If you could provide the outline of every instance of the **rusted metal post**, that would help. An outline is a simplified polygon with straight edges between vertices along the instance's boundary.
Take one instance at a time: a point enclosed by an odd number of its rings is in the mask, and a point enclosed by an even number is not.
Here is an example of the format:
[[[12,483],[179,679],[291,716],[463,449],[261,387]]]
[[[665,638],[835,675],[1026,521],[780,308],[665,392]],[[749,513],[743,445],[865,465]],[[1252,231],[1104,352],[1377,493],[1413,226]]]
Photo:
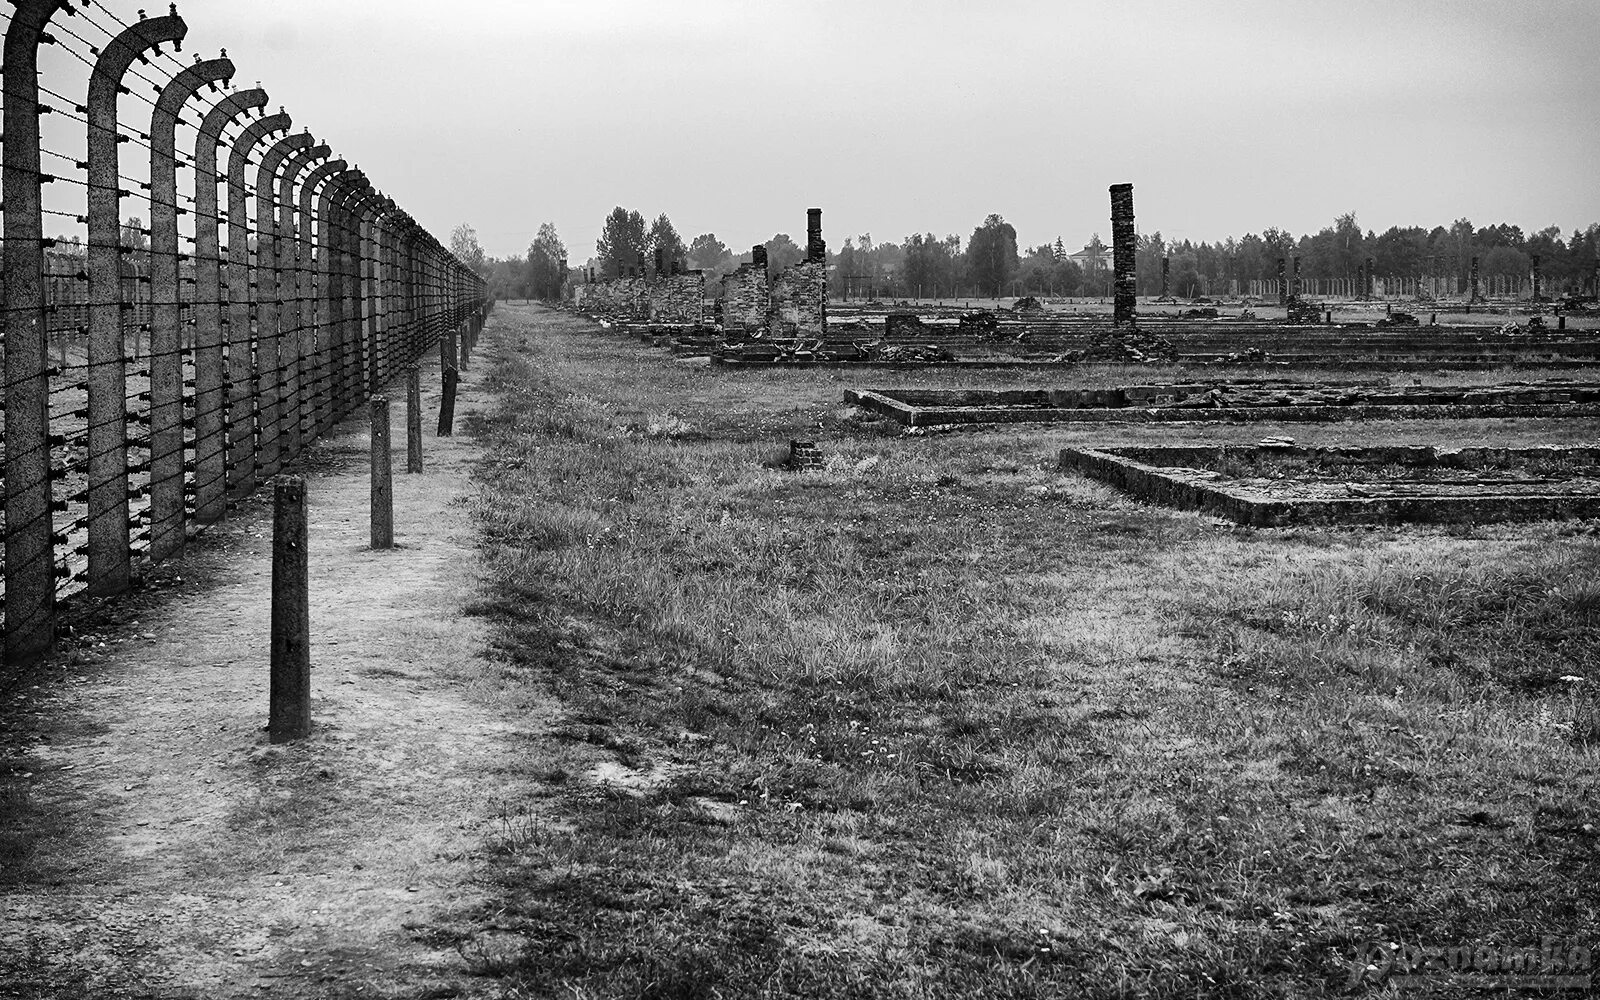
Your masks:
[[[150,238],[152,305],[150,368],[150,558],[160,561],[180,551],[185,541],[183,374],[178,217],[180,210],[177,201],[176,123],[186,103],[203,87],[231,80],[235,65],[225,57],[196,63],[181,70],[161,91],[152,114],[150,130]]]
[[[135,22],[104,46],[91,75],[86,106],[88,127],[87,172],[88,265],[90,301],[88,423],[88,524],[89,546],[88,591],[95,596],[111,596],[127,589],[131,576],[129,541],[125,347],[123,333],[120,228],[120,198],[127,192],[120,187],[117,106],[123,78],[132,63],[164,42],[182,43],[188,28],[176,14]]]
[[[232,147],[228,169],[228,329],[227,491],[236,500],[254,491],[257,480],[254,443],[257,413],[253,351],[252,311],[259,296],[253,287],[250,246],[252,234],[245,174],[255,147],[277,133],[287,131],[293,124],[289,115],[283,112],[259,119],[247,127]]]
[[[371,482],[370,486],[371,526],[371,548],[376,549],[393,548],[393,503],[390,440],[390,410],[387,396],[375,395],[370,400]]]
[[[302,424],[305,393],[304,356],[302,352],[304,335],[301,295],[304,287],[304,269],[310,262],[305,248],[304,223],[296,224],[296,185],[302,173],[317,161],[331,155],[330,147],[324,144],[302,148],[287,158],[280,176],[277,206],[280,214],[278,223],[280,263],[287,265],[288,277],[279,280],[278,343],[282,390],[280,397],[280,458],[284,463],[298,456],[303,446]]]
[[[279,224],[277,218],[277,180],[280,167],[294,152],[316,145],[312,135],[302,133],[279,140],[262,156],[256,179],[257,276],[258,300],[256,367],[258,378],[257,390],[259,401],[257,456],[258,473],[263,476],[274,476],[281,466],[283,367],[280,349],[281,330],[279,316],[283,298]]]
[[[273,744],[304,738],[311,731],[307,508],[305,480],[298,476],[284,476],[276,481],[272,571],[271,638],[269,693],[269,739]]]
[[[22,665],[53,653],[55,624],[55,579],[49,439],[47,336],[41,185],[46,181],[41,169],[37,51],[51,18],[59,11],[74,12],[65,0],[15,0],[4,42],[4,136],[0,199],[3,203],[5,300],[4,321],[5,405],[4,444],[4,501],[5,663]]]
[[[266,105],[267,93],[258,88],[235,92],[218,103],[203,119],[195,147],[195,271],[196,275],[195,340],[195,517],[201,523],[213,523],[226,513],[226,366],[224,348],[225,306],[222,287],[221,248],[219,231],[218,160],[222,131],[237,118]]]
[[[407,425],[407,473],[411,474],[423,472],[420,381],[421,365],[411,363],[407,368],[407,403],[406,407]]]

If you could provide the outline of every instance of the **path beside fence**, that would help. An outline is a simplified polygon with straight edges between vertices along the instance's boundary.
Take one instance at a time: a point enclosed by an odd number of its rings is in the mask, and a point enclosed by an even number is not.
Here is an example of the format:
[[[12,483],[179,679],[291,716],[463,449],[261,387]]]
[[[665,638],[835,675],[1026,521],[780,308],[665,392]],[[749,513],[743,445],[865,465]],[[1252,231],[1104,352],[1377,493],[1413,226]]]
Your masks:
[[[427,473],[394,477],[395,549],[372,551],[367,537],[368,440],[362,412],[308,448],[314,732],[302,744],[270,746],[265,735],[271,538],[269,490],[165,566],[166,597],[137,596],[117,606],[138,619],[108,636],[104,655],[4,708],[36,730],[22,757],[29,805],[19,820],[43,835],[18,884],[0,879],[0,983],[85,984],[85,995],[109,995],[122,986],[139,995],[227,997],[389,995],[486,988],[452,948],[417,940],[407,925],[435,926],[439,914],[473,901],[472,858],[493,826],[498,801],[517,793],[501,766],[552,712],[507,712],[468,696],[463,683],[483,670],[481,620],[460,615],[477,574],[468,472],[480,449],[470,435],[425,439]],[[466,414],[484,405],[484,363],[463,374],[457,406]],[[424,408],[432,415],[439,403],[437,358],[424,370]]]

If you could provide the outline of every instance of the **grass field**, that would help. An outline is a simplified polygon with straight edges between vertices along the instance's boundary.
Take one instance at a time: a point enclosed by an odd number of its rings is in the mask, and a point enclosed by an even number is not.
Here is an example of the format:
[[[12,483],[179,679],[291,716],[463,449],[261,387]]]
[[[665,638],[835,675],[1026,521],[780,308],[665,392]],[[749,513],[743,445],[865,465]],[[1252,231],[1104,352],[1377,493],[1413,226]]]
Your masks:
[[[500,830],[484,844],[496,901],[435,930],[444,936],[494,928],[502,946],[463,952],[510,997],[1301,997],[1343,994],[1365,942],[1537,945],[1546,934],[1592,944],[1600,927],[1600,706],[1600,545],[1594,523],[1469,528],[1244,530],[1195,515],[1146,506],[1052,467],[1062,445],[1249,440],[1281,432],[1311,443],[1592,443],[1600,421],[1547,420],[1231,426],[1040,426],[912,436],[839,402],[863,376],[837,370],[721,372],[625,341],[567,314],[502,304],[487,334],[501,356],[491,377],[500,405],[473,429],[491,444],[478,508],[490,574],[476,612],[493,620],[498,672],[481,686],[510,709],[539,693],[563,705],[553,742],[507,768],[540,768],[546,796],[505,803]],[[1001,372],[867,377],[873,385],[1012,385],[1032,378]],[[796,474],[775,467],[791,437],[817,440],[829,457],[823,471]],[[1166,373],[1099,371],[1090,381],[1150,381]]]

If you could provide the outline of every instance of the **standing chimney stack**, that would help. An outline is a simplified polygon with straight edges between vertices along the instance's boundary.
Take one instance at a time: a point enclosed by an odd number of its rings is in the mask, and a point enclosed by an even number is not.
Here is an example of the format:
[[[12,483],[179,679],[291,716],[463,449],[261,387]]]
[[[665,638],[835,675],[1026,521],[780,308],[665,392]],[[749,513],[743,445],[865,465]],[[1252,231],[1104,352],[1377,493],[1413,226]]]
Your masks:
[[[1136,242],[1133,205],[1133,184],[1125,183],[1110,186],[1113,254],[1114,326],[1134,325],[1136,314]]]
[[[822,237],[821,220],[822,210],[818,208],[810,208],[808,212],[807,240],[806,257],[807,262],[823,263],[826,259],[826,246]]]

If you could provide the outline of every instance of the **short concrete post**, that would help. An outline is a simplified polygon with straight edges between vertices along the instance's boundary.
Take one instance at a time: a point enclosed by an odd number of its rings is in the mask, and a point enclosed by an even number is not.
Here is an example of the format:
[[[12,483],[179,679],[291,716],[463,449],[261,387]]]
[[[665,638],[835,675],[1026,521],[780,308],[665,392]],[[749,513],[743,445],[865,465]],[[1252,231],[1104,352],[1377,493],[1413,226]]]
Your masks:
[[[306,737],[311,730],[307,534],[307,510],[305,480],[298,476],[287,476],[276,479],[272,575],[270,687],[269,692],[269,741],[279,743]]]
[[[420,387],[421,365],[413,364],[407,368],[407,438],[408,442],[407,461],[407,473],[419,473],[423,472],[422,447],[422,429]]]
[[[457,387],[458,375],[454,367],[443,370],[443,393],[437,430],[437,436],[443,437],[452,435],[453,427],[453,413]]]
[[[376,549],[393,548],[393,503],[390,452],[390,414],[388,397],[379,395],[371,398],[370,405],[371,428],[370,432],[371,448],[371,548]]]

